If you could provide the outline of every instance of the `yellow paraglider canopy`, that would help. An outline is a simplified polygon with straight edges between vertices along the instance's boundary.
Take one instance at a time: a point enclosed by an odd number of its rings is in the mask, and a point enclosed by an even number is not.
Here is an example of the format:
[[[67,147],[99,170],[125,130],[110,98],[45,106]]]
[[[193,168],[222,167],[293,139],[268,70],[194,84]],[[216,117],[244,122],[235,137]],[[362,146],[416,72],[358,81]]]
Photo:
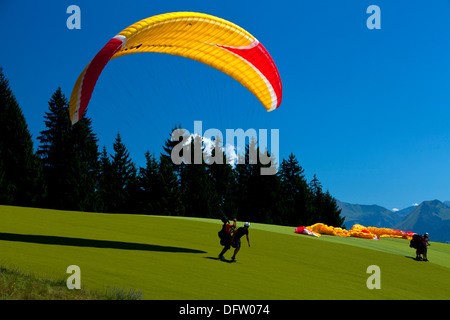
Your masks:
[[[346,230],[341,228],[331,226],[321,223],[317,223],[310,226],[303,228],[320,235],[321,234],[332,235],[344,237],[354,237],[370,239],[374,239],[378,240],[380,237],[393,238],[400,238],[412,240],[414,233],[410,231],[403,231],[394,229],[386,228],[369,227],[365,227],[359,224],[355,224],[350,230]]]
[[[259,41],[248,32],[240,27],[226,20],[206,14],[191,12],[177,12],[158,15],[142,20],[126,28],[107,43],[82,72],[73,89],[70,100],[70,115],[72,123],[76,123],[82,116],[88,104],[98,78],[109,60],[129,54],[143,52],[158,52],[186,57],[203,63],[213,67],[229,75],[238,81],[254,94],[269,112],[278,108],[281,102],[282,92],[282,86],[278,71],[271,57]]]

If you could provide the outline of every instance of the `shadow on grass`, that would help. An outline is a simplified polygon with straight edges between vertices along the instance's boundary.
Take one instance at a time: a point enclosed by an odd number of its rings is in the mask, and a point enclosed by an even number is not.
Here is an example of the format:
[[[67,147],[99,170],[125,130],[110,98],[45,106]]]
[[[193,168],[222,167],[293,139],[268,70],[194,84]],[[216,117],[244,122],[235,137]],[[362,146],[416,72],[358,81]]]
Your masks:
[[[55,236],[33,235],[9,233],[0,233],[0,240],[33,243],[39,244],[58,245],[100,248],[132,250],[154,251],[184,253],[207,253],[204,251],[199,250],[177,247],[156,245],[126,242],[103,240],[88,239],[67,237]]]
[[[409,258],[415,261],[423,261],[421,260],[417,260],[416,257],[408,256],[404,256],[407,258]]]
[[[223,260],[217,257],[204,257],[204,258],[212,260],[215,260],[228,263],[232,263],[234,261],[230,260],[224,259]]]

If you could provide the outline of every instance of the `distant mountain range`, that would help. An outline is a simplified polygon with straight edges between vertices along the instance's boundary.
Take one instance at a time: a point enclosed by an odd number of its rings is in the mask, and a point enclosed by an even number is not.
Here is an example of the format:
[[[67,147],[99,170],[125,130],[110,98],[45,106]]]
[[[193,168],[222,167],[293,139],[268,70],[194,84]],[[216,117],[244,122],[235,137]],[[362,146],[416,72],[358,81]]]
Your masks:
[[[336,201],[341,211],[341,215],[346,218],[344,224],[348,230],[355,224],[360,224],[366,226],[381,227],[397,229],[405,231],[412,231],[421,234],[428,232],[430,236],[430,240],[434,241],[450,243],[450,201],[445,201],[434,200],[430,201],[425,201],[418,205],[409,207],[398,211],[392,211],[377,205],[366,205],[352,204]]]

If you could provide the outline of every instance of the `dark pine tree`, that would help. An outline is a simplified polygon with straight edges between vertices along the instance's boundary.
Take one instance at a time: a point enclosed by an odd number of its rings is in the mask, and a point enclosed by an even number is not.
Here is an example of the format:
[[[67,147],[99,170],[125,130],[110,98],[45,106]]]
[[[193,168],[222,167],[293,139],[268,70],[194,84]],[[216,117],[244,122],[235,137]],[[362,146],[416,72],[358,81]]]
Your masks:
[[[181,124],[173,128],[168,139],[164,143],[163,148],[164,152],[160,155],[159,168],[159,172],[161,196],[158,206],[158,211],[165,215],[186,215],[186,209],[183,200],[183,195],[185,191],[186,171],[186,166],[194,160],[189,158],[192,154],[190,147],[190,136],[187,131],[181,128]],[[180,132],[178,141],[172,140],[172,135],[177,130]],[[175,163],[172,158],[172,152],[182,161]]]
[[[336,227],[342,227],[344,223],[345,217],[340,217],[341,209],[339,209],[335,198],[332,197],[329,191],[323,192],[323,188],[322,185],[315,174],[309,185],[310,195],[310,208],[311,212],[309,221],[306,222],[307,225],[319,222]]]
[[[69,117],[69,110],[68,101],[59,87],[49,100],[49,110],[44,117],[45,129],[38,138],[40,143],[37,153],[40,157],[42,162],[47,188],[46,206],[57,209],[76,210],[93,210],[95,206],[96,173],[98,169],[98,154],[97,139],[91,128],[91,120],[85,116],[76,125],[72,126]]]
[[[112,199],[113,195],[113,173],[111,161],[109,155],[107,151],[106,146],[104,146],[99,159],[99,171],[97,183],[97,193],[96,191],[97,199],[96,201],[97,207],[96,211],[101,212],[109,212],[112,210],[111,205],[114,199]]]
[[[99,169],[99,163],[98,140],[92,128],[92,120],[87,117],[85,112],[84,117],[74,125],[71,127],[71,141],[73,162],[74,166],[70,168],[71,172],[71,177],[75,177],[76,181],[73,183],[76,187],[74,189],[74,202],[76,202],[76,209],[83,211],[97,211],[97,198],[96,194],[97,188]]]
[[[157,214],[172,216],[185,216],[185,208],[182,199],[182,194],[177,174],[173,171],[174,167],[170,157],[162,154],[160,157],[159,166],[159,177],[160,181],[159,190],[160,197],[156,208],[154,213]]]
[[[203,160],[205,158],[203,155],[205,151],[204,149],[202,137],[196,135],[191,141],[191,146],[190,150],[192,153],[191,159],[194,159],[194,152],[196,144],[201,152],[202,159],[201,163],[195,163],[187,164],[184,170],[183,176],[184,180],[183,201],[185,208],[185,214],[188,216],[215,218],[221,218],[218,196],[209,176],[206,169],[207,165]]]
[[[159,170],[160,166],[154,155],[147,151],[145,154],[146,166],[139,169],[138,182],[138,196],[139,212],[145,214],[155,214],[160,211],[160,206],[159,202],[162,195],[161,190],[162,188]]]
[[[256,178],[259,180],[257,184],[260,195],[260,199],[257,204],[258,206],[258,219],[266,223],[273,224],[285,224],[284,219],[285,211],[283,205],[282,183],[279,175],[276,171],[277,166],[276,159],[267,149],[267,148],[262,152],[258,146],[258,161],[257,165],[259,174]],[[274,169],[265,171],[273,174],[264,173],[263,175],[262,168],[269,168],[270,166]],[[264,158],[271,160],[266,164],[262,164],[260,160]]]
[[[236,219],[243,221],[258,221],[257,216],[257,209],[255,204],[262,195],[258,194],[257,177],[259,174],[259,167],[257,167],[255,162],[250,163],[251,155],[257,155],[257,142],[253,139],[246,145],[244,154],[238,154],[238,161],[235,167],[237,186],[233,191],[233,195],[237,200]]]
[[[282,190],[283,205],[284,209],[282,214],[283,216],[283,224],[294,226],[304,225],[308,215],[307,208],[308,196],[308,184],[305,178],[304,169],[300,166],[298,161],[295,156],[291,153],[286,161],[284,158],[280,167],[279,175],[281,179],[282,186],[283,192]]]
[[[0,67],[0,204],[16,205],[23,206],[38,206],[45,192],[45,184],[44,184],[40,162],[33,150],[33,146],[32,137],[30,133],[24,116],[10,87],[8,82]]]
[[[306,225],[310,225],[315,223],[322,222],[324,217],[323,210],[323,196],[322,185],[316,175],[315,173],[313,177],[309,184],[309,190],[308,213],[305,222]]]
[[[190,157],[192,156],[191,145],[189,142],[191,138],[190,134],[184,129],[179,125],[173,128],[168,139],[164,143],[163,147],[164,153],[160,156],[167,158],[164,160],[164,164],[171,164],[173,173],[176,175],[180,190],[181,193],[184,193],[185,183],[185,169],[187,165],[194,162],[194,159]],[[179,157],[181,161],[180,163],[175,163],[172,158],[172,153]],[[178,131],[179,135],[178,141],[172,140],[172,136],[175,131]],[[174,150],[172,149],[177,148]]]
[[[327,190],[323,196],[322,199],[323,203],[322,208],[323,206],[323,216],[324,216],[323,220],[325,224],[337,227],[343,227],[344,225],[345,217],[341,217],[341,209],[338,207],[336,199],[332,196],[328,190]]]
[[[112,190],[110,208],[111,212],[132,213],[135,208],[135,199],[134,195],[136,194],[137,186],[137,171],[135,166],[125,145],[122,141],[120,134],[118,132],[113,147],[115,153],[112,156],[111,166],[112,168]]]
[[[271,162],[264,164],[261,163],[262,153],[257,144],[256,140],[252,138],[246,148],[244,155],[240,155],[238,163],[235,168],[238,186],[234,192],[238,200],[238,219],[257,222],[274,223],[282,223],[282,205],[281,182],[279,177],[276,173],[270,175],[262,174],[261,168],[273,165],[276,166],[275,159],[271,156],[267,150],[264,150],[265,158],[270,158]]]
[[[230,163],[232,159],[228,159],[226,154],[223,149],[223,142],[217,137],[213,142],[214,144],[210,155],[206,157],[207,159],[206,163],[208,164],[206,168],[211,184],[215,190],[217,198],[217,207],[215,216],[220,217],[225,216],[230,219],[234,218],[236,215],[236,209],[237,203],[232,191],[237,187],[235,172]]]

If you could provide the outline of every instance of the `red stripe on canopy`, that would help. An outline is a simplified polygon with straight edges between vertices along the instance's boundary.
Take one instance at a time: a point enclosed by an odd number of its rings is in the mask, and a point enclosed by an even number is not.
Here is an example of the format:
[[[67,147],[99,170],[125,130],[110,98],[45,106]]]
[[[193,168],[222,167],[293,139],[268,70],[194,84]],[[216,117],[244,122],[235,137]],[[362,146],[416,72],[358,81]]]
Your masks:
[[[282,96],[282,85],[280,77],[276,66],[268,52],[262,44],[259,42],[254,46],[249,46],[241,48],[237,47],[230,47],[221,45],[217,45],[239,56],[251,64],[264,75],[269,82],[272,86],[275,93],[277,99],[277,103],[276,108],[278,108],[281,102]]]
[[[84,78],[82,83],[80,100],[79,117],[80,120],[86,109],[93,92],[94,88],[99,77],[102,71],[108,62],[115,53],[120,50],[123,42],[119,39],[113,38],[100,50],[90,63],[85,73]]]

